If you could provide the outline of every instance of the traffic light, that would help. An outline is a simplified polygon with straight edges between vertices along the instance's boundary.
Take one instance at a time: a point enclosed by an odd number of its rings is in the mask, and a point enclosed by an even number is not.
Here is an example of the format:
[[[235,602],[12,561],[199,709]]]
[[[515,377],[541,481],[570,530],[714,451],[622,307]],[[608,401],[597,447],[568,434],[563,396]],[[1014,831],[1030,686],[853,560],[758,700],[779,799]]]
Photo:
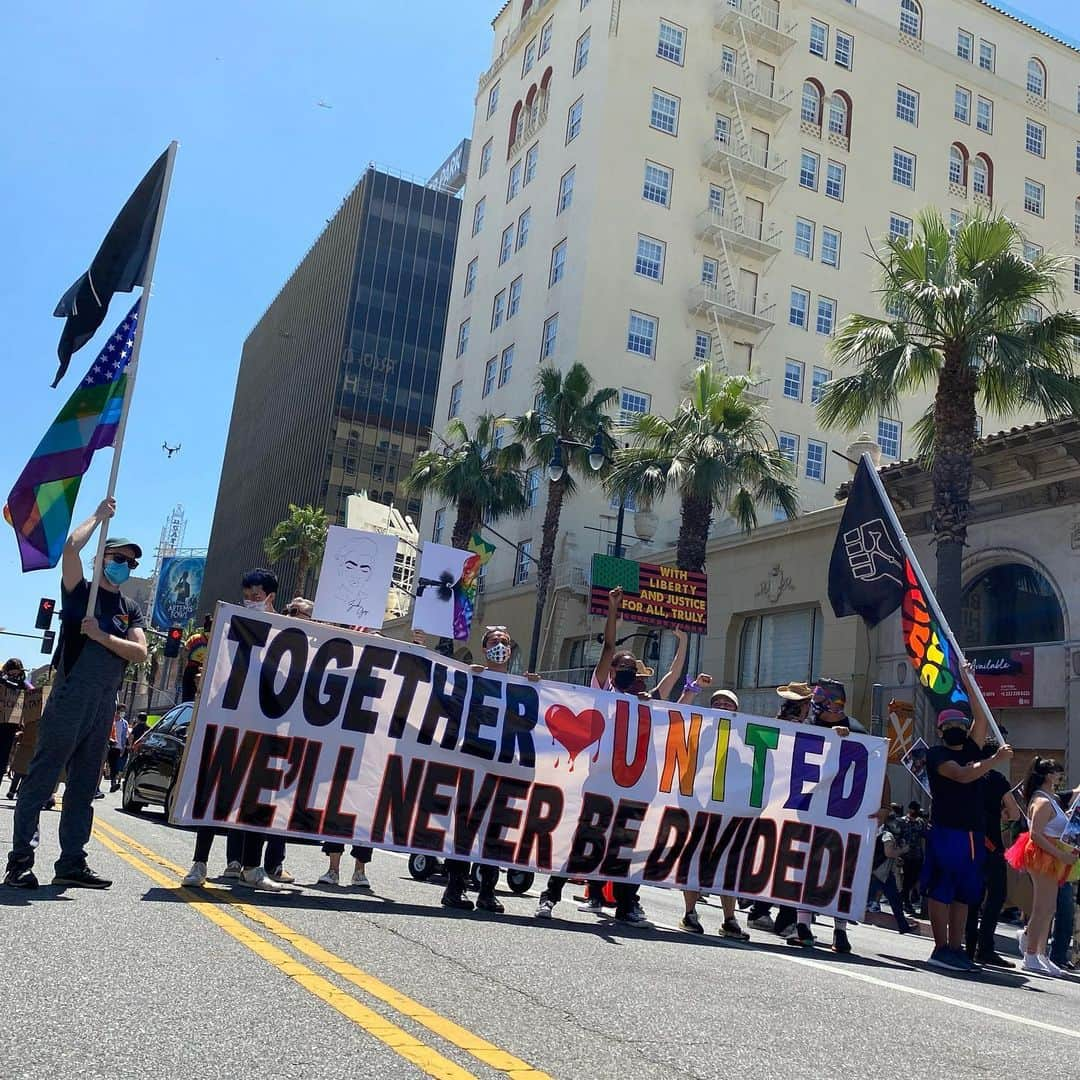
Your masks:
[[[47,629],[43,634],[41,647],[40,652],[47,655],[52,653],[54,646],[55,632]]]
[[[36,617],[35,628],[41,630],[49,630],[55,610],[55,600],[47,598],[40,599]]]
[[[168,658],[174,658],[179,656],[183,633],[182,627],[177,626],[172,626],[167,633],[167,637],[164,649],[164,656]]]

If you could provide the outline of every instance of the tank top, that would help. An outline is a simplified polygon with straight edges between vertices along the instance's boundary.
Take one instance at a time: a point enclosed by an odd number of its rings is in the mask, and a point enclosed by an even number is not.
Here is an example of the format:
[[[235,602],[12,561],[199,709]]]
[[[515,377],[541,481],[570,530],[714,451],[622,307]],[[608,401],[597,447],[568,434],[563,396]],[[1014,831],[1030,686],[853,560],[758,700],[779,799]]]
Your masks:
[[[1045,826],[1043,830],[1044,835],[1051,839],[1060,839],[1064,830],[1068,824],[1068,817],[1061,807],[1056,797],[1042,791],[1036,791],[1033,796],[1033,800],[1036,796],[1041,796],[1049,801],[1054,813],[1054,815]]]

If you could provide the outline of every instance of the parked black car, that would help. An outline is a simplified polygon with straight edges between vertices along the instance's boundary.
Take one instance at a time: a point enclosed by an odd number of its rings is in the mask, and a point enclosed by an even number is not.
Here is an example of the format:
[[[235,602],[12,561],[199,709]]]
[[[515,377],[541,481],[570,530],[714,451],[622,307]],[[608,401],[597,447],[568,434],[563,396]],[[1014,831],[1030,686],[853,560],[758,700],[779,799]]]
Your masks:
[[[165,714],[157,724],[143,735],[131,749],[122,782],[121,804],[124,810],[137,813],[150,803],[167,808],[178,772],[193,711],[193,704],[188,702],[177,706]]]

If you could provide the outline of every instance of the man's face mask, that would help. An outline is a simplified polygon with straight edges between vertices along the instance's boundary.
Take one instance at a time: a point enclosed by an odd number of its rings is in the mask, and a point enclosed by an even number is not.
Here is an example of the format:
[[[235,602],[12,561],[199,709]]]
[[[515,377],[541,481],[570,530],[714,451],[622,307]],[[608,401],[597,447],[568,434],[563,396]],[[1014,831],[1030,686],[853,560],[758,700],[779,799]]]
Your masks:
[[[267,601],[265,597],[264,598],[252,599],[245,598],[243,601],[244,607],[250,609],[265,610]]]
[[[109,582],[118,586],[124,583],[129,579],[130,573],[130,568],[125,561],[120,563],[112,561],[107,561],[104,567],[104,575]]]
[[[612,680],[613,684],[617,689],[625,691],[630,689],[638,678],[636,668],[630,667],[626,668],[617,668],[612,671]]]
[[[941,736],[943,742],[947,747],[957,748],[961,747],[967,739],[968,733],[966,728],[954,725],[946,728],[942,731]]]
[[[497,642],[486,647],[485,652],[485,656],[490,663],[500,664],[504,664],[508,662],[512,651],[510,645],[503,642]]]

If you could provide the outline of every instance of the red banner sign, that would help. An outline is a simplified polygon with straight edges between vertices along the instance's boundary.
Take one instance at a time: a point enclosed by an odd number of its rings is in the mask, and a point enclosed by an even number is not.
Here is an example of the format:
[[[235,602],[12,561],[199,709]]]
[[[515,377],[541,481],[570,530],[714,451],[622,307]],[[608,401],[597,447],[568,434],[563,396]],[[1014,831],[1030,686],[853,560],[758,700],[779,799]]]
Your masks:
[[[1034,649],[1000,649],[969,652],[968,657],[978,684],[990,708],[1023,708],[1033,706],[1034,661]]]

